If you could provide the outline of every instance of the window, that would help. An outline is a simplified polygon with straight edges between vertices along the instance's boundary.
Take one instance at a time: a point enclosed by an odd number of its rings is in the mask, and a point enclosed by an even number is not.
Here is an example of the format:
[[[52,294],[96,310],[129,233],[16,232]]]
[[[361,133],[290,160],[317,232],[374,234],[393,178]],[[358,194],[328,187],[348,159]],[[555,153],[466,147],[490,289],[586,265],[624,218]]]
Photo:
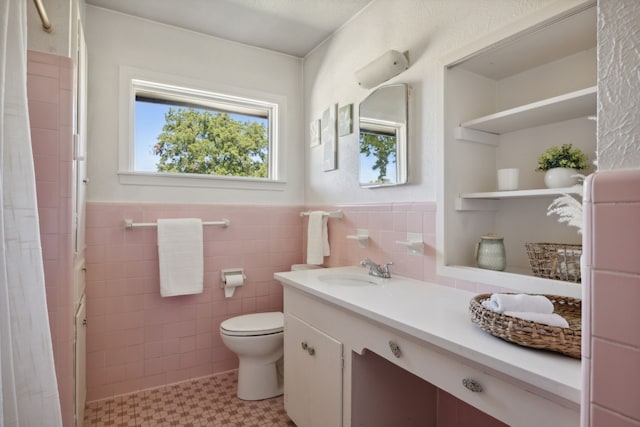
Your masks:
[[[127,105],[120,104],[128,114],[121,114],[120,171],[120,182],[124,184],[196,186],[219,186],[236,188],[240,185],[264,185],[270,182],[278,182],[277,155],[278,113],[282,100],[271,95],[255,94],[235,89],[218,91],[187,88],[192,82],[176,85],[171,78],[163,79],[158,74],[146,75],[138,70],[121,72],[121,96],[126,99]],[[195,87],[208,87],[200,83]]]
[[[134,80],[133,85],[135,93],[134,130],[134,172],[163,172],[272,179],[272,171],[270,157],[272,143],[270,122],[276,106],[257,101],[160,85],[152,83]]]

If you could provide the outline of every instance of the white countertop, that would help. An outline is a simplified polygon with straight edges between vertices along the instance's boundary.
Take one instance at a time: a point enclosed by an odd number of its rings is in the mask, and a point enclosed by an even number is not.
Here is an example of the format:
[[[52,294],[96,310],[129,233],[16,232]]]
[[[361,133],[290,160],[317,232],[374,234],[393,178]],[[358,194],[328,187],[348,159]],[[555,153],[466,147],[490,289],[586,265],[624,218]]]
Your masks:
[[[475,293],[398,276],[387,279],[375,279],[381,284],[362,286],[342,286],[321,281],[319,277],[330,275],[355,275],[367,277],[367,269],[359,267],[340,267],[334,268],[277,273],[273,276],[285,286],[289,286],[311,295],[448,351],[579,405],[581,390],[581,361],[552,352],[530,349],[504,341],[485,332],[471,322],[468,310],[469,302]]]

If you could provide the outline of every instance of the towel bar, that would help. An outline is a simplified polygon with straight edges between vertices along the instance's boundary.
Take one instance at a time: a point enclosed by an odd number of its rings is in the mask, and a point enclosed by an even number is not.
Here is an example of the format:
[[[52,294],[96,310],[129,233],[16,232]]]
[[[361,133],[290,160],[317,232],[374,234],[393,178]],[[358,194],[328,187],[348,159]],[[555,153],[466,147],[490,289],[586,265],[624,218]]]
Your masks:
[[[158,223],[135,223],[130,219],[124,219],[124,225],[125,229],[130,229],[140,227],[156,227]],[[224,218],[220,221],[203,221],[202,224],[205,225],[214,225],[221,226],[227,228],[230,224],[230,220]]]
[[[334,211],[326,213],[323,216],[327,215],[331,218],[343,219],[343,212],[340,210],[336,210],[338,211]],[[300,213],[300,216],[309,216],[311,212],[312,211],[304,211]]]

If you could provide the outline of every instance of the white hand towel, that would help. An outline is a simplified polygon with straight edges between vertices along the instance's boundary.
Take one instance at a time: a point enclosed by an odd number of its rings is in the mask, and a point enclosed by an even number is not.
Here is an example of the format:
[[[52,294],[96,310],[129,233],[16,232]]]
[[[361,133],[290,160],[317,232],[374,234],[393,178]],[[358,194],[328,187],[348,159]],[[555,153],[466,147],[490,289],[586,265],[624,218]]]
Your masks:
[[[498,313],[502,313],[506,311],[525,312],[533,312],[550,314],[554,312],[554,307],[549,299],[541,295],[513,294],[492,294],[490,299],[482,302],[482,305],[486,308]]]
[[[569,326],[568,321],[558,314],[554,313],[548,314],[549,313],[526,312],[520,312],[506,311],[502,314],[509,316],[514,317],[521,319],[530,321],[535,323],[564,328],[568,328]]]
[[[203,289],[203,244],[202,221],[198,219],[158,219],[157,224],[160,279],[160,289],[162,297],[202,293]]]
[[[327,225],[328,219],[328,214],[321,211],[314,211],[309,214],[307,241],[307,264],[313,264],[318,265],[324,263],[324,256],[330,256],[330,250],[328,238],[328,229]]]

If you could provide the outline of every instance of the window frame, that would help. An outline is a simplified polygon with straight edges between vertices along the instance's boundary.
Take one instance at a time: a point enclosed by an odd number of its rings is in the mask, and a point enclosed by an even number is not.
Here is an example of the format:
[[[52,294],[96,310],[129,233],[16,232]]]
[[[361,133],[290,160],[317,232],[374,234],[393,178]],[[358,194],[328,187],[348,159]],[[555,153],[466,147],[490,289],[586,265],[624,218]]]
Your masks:
[[[120,70],[119,133],[118,174],[120,185],[144,185],[223,188],[257,190],[283,190],[282,185],[286,183],[282,178],[284,174],[283,164],[280,160],[283,143],[283,112],[286,108],[286,97],[257,91],[217,85],[156,72],[123,66]],[[193,103],[208,108],[267,110],[269,118],[269,176],[265,178],[198,174],[169,172],[157,172],[135,171],[134,167],[135,137],[135,114],[136,96],[141,94],[171,101]]]

